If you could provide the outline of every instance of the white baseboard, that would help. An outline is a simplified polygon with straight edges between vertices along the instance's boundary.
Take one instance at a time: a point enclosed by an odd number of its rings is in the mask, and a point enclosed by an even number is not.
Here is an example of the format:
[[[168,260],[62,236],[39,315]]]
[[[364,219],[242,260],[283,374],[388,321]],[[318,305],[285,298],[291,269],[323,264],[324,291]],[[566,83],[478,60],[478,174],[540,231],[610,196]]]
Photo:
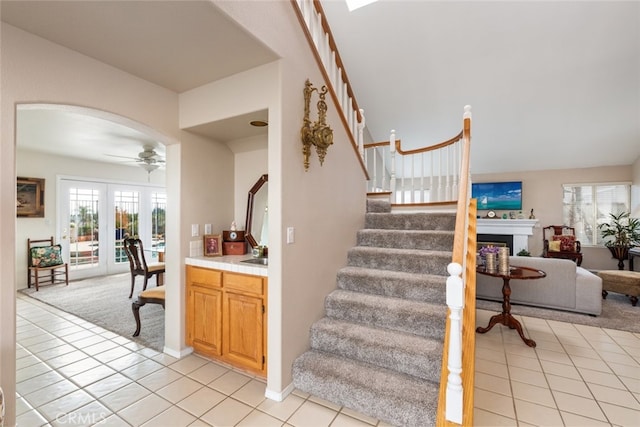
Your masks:
[[[265,392],[265,397],[271,400],[278,401],[276,402],[281,402],[293,391],[295,387],[294,387],[293,383],[291,383],[282,391],[280,392],[274,391],[267,388]]]
[[[165,346],[163,349],[163,353],[167,354],[168,355],[179,359],[193,353],[193,348],[191,347],[187,347],[181,350],[176,350],[169,348]]]

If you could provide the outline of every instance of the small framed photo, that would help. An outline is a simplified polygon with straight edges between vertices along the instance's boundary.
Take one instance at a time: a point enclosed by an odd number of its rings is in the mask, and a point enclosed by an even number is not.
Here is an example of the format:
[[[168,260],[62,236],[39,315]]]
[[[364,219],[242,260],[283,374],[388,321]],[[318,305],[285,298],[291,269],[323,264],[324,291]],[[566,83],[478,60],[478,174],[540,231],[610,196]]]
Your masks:
[[[204,247],[204,256],[212,257],[215,256],[222,256],[222,239],[221,235],[205,235],[204,238],[203,249]]]
[[[16,209],[18,217],[44,217],[44,188],[45,180],[41,178],[35,178],[17,177],[17,192]]]

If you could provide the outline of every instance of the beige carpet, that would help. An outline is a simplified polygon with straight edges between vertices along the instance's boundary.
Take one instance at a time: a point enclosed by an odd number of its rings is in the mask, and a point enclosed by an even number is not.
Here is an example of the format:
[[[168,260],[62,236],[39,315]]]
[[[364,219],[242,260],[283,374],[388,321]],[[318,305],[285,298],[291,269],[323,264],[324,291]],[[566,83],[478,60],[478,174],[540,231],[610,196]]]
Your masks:
[[[128,299],[131,277],[129,273],[98,277],[69,282],[69,286],[61,285],[42,286],[37,293],[34,288],[19,290],[24,294],[79,317],[139,343],[162,352],[164,345],[164,310],[159,304],[148,304],[140,308],[140,314],[142,329],[139,337],[132,337],[135,327],[135,320],[132,313],[131,306],[137,295],[142,289],[142,277],[137,277],[133,299]],[[155,279],[150,279],[148,287],[156,286]]]

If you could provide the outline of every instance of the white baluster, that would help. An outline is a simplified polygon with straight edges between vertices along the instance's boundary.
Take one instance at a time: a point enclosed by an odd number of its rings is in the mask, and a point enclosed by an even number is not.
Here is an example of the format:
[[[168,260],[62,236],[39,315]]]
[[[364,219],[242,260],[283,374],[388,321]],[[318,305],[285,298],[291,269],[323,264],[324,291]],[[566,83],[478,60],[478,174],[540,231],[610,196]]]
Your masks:
[[[416,183],[415,182],[416,177],[415,170],[415,156],[412,155],[410,158],[411,160],[411,182],[409,187],[411,192],[409,194],[409,203],[411,203],[415,202],[414,197],[414,193]]]
[[[341,106],[343,110],[344,111],[348,111],[349,108],[347,103],[349,98],[348,93],[348,87],[346,83],[347,82],[342,81],[342,87],[341,91],[343,92],[342,99],[343,100]]]
[[[395,170],[396,162],[395,157],[396,153],[395,146],[395,130],[392,130],[390,137],[390,146],[389,144],[390,152],[390,165],[391,169],[390,178],[390,190],[392,194],[392,200],[394,204],[396,201],[396,185]]]
[[[457,196],[458,192],[458,183],[460,172],[461,174],[460,168],[461,160],[460,158],[461,154],[460,147],[461,141],[457,141],[454,145],[454,171],[453,175],[452,194]],[[453,201],[453,196],[452,199]]]
[[[436,196],[436,189],[434,186],[435,184],[433,178],[433,174],[435,170],[435,153],[432,151],[429,152],[429,157],[431,160],[431,168],[429,172],[429,201],[431,202],[435,202],[434,196],[435,198]]]
[[[461,372],[462,374],[462,314],[464,303],[464,283],[460,276],[463,270],[461,265],[457,263],[450,263],[447,268],[449,276],[446,281],[446,301],[450,311],[450,329],[448,359],[448,373],[446,391],[445,418],[449,421],[462,424],[463,418],[463,390]]]
[[[387,177],[391,175],[387,172],[387,167],[386,163],[387,161],[387,157],[386,152],[388,148],[384,146],[380,149],[381,154],[382,172],[381,187],[381,191],[386,191],[387,188],[390,189],[390,178],[389,181],[389,186],[387,186]]]
[[[425,201],[426,203],[425,192],[425,182],[424,184],[425,178],[425,153],[423,152],[420,157],[421,165],[421,173],[420,186],[421,190],[420,195],[420,202],[424,203]]]
[[[319,14],[315,13],[314,12],[312,39],[317,49],[320,44],[320,42],[322,35],[322,29],[321,18]]]
[[[405,158],[403,155],[399,155],[397,158],[399,162],[400,166],[401,179],[400,183],[401,199],[401,203],[404,204],[406,199],[405,194]]]
[[[446,167],[446,196],[445,200],[452,200],[451,185],[451,163],[453,159],[451,152],[451,146],[445,147]]]
[[[440,202],[445,199],[444,198],[444,187],[442,179],[442,170],[444,169],[442,166],[442,150],[438,150],[438,201]]]
[[[363,157],[364,151],[363,132],[366,123],[364,115],[364,111],[365,110],[361,109],[359,111],[361,119],[357,126],[358,128],[358,135],[357,139],[358,143],[358,149],[361,157]]]
[[[378,151],[378,147],[374,147],[373,152],[374,153],[373,160],[373,178],[374,187],[375,189],[378,185],[378,175],[377,168],[379,152]]]

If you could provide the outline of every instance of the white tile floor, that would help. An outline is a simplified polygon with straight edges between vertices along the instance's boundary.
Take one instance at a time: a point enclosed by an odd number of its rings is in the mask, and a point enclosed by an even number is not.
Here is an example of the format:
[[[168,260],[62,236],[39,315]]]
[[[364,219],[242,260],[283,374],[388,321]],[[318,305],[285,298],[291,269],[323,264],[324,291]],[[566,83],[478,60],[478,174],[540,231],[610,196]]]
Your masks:
[[[537,345],[534,349],[526,346],[515,331],[498,324],[487,334],[476,334],[476,378],[474,425],[482,426],[640,426],[640,334],[573,324],[515,316],[524,326],[526,336],[536,341]],[[477,325],[486,326],[494,312],[477,310]],[[638,307],[638,322],[640,318],[640,307]]]
[[[281,403],[264,399],[265,384],[261,380],[194,355],[178,360],[150,349],[25,296],[17,295],[17,419],[19,427],[88,425],[173,427],[184,426],[332,426],[336,427],[386,425],[375,420],[296,390]],[[528,336],[537,341],[538,347],[532,349],[523,344],[516,332],[499,325],[487,334],[477,335],[476,360],[475,425],[507,426],[580,426],[593,425],[640,426],[640,334],[636,334],[524,317],[523,322]],[[486,324],[493,313],[478,310],[478,324]]]
[[[265,399],[265,384],[263,380],[194,355],[179,360],[141,346],[130,340],[28,297],[17,294],[17,423],[19,427],[54,426],[140,426],[163,427],[200,426],[236,426],[249,427],[292,426],[297,427],[318,426],[353,427],[362,426],[388,426],[371,418],[296,390],[281,403]]]

